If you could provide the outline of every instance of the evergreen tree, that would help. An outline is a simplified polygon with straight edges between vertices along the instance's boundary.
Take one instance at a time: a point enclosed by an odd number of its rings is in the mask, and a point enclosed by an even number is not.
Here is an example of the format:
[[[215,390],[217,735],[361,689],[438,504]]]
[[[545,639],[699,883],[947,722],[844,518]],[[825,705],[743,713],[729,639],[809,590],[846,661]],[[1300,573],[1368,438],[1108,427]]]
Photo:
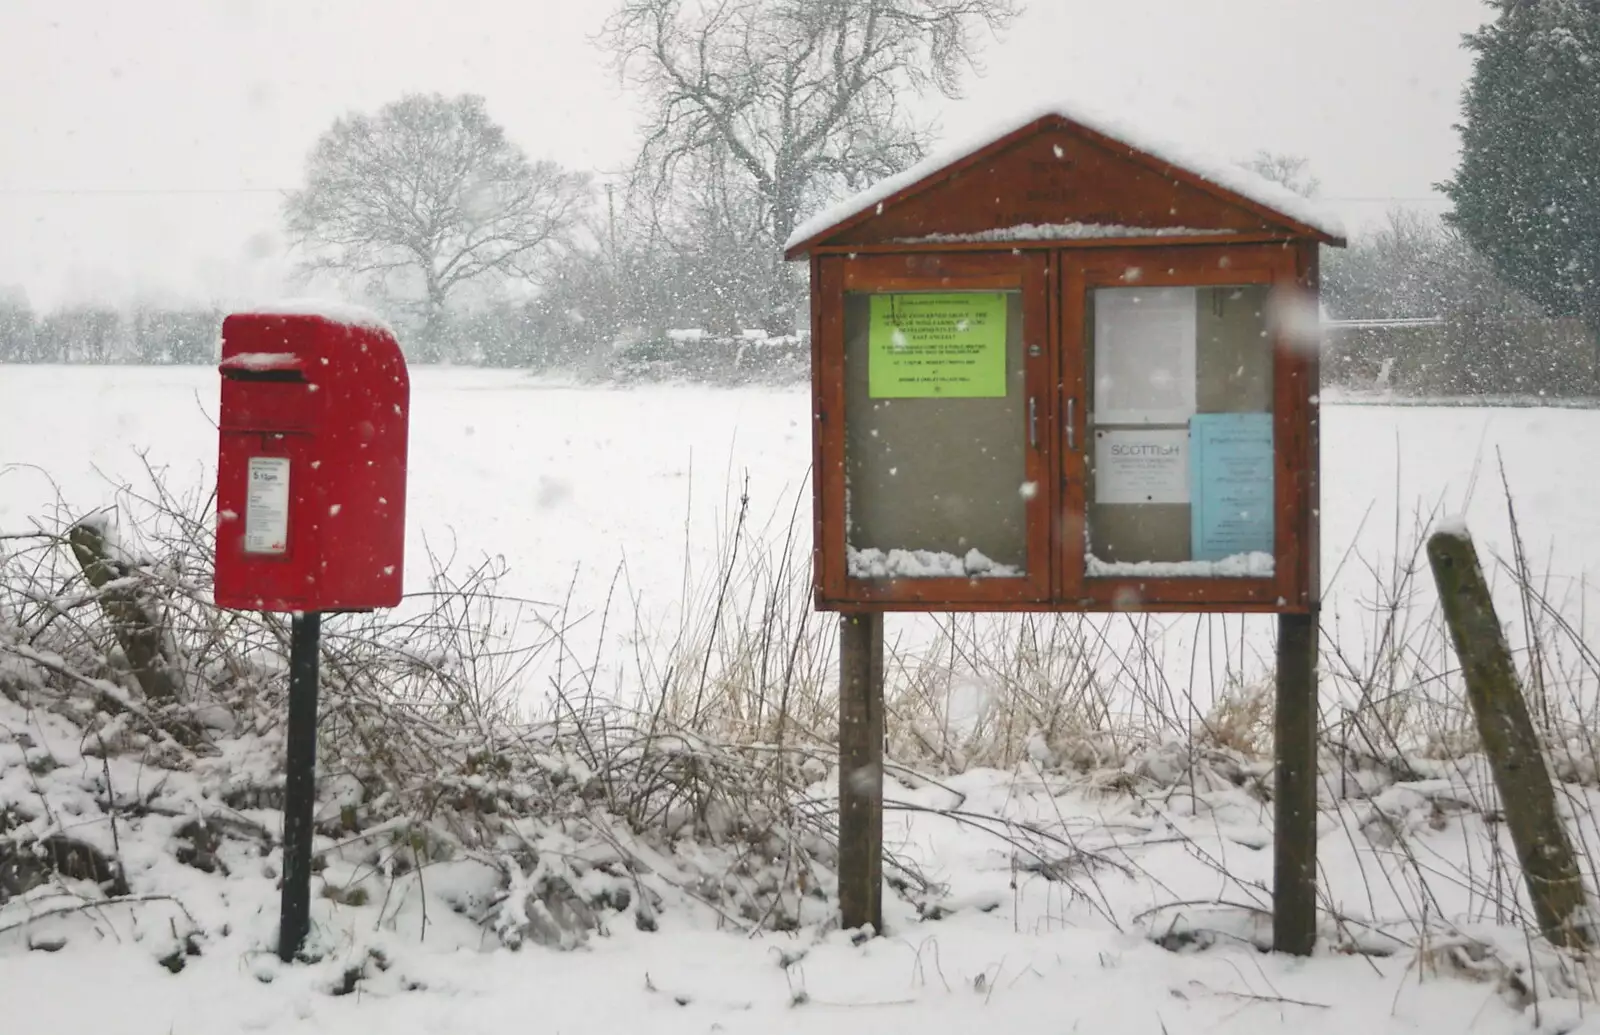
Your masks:
[[[1454,180],[1441,186],[1455,205],[1448,219],[1479,252],[1490,260],[1504,280],[1538,303],[1551,316],[1580,318],[1600,346],[1600,0],[1500,0],[1498,17],[1465,39],[1475,56],[1475,68],[1464,97],[1461,158]]]

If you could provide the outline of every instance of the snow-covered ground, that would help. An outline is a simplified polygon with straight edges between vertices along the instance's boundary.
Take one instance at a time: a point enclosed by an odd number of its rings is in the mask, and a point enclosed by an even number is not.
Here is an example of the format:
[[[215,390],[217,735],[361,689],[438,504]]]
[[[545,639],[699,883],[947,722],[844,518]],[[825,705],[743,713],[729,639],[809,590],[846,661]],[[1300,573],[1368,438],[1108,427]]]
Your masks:
[[[486,556],[502,556],[510,569],[500,591],[553,606],[570,599],[583,620],[567,632],[577,657],[601,659],[603,685],[628,678],[636,607],[645,627],[665,636],[674,629],[686,579],[701,588],[712,579],[748,475],[751,527],[781,537],[799,501],[799,534],[808,544],[810,444],[807,395],[800,390],[645,387],[623,390],[561,385],[509,372],[424,367],[414,372],[407,557],[407,589],[426,588],[433,552],[460,570]],[[1600,538],[1592,534],[1600,496],[1588,449],[1600,436],[1600,410],[1340,405],[1323,409],[1323,625],[1345,656],[1363,658],[1375,636],[1371,608],[1394,579],[1394,558],[1408,559],[1431,519],[1464,513],[1485,558],[1512,554],[1498,464],[1504,463],[1531,563],[1568,616],[1600,621],[1600,608],[1582,606],[1600,583]],[[163,470],[172,489],[209,492],[215,459],[216,373],[206,368],[7,368],[0,379],[0,531],[20,527],[59,497],[77,512],[119,501],[116,485],[148,489],[140,453]],[[1152,618],[1158,656],[1203,699],[1233,675],[1247,678],[1271,661],[1273,627],[1270,618]],[[889,635],[911,643],[929,623],[913,616],[892,616]],[[593,644],[612,585],[607,644],[597,652]],[[1132,636],[1125,619],[1107,619],[1112,637]],[[545,687],[545,672],[533,672],[528,685]]]
[[[387,873],[364,852],[383,840],[351,837],[346,852],[319,841],[332,860],[313,880],[311,962],[285,968],[274,955],[280,854],[246,839],[223,839],[206,873],[175,858],[186,823],[203,810],[240,824],[275,822],[270,810],[223,810],[215,793],[219,763],[158,775],[134,758],[85,758],[89,739],[43,712],[27,714],[0,696],[0,800],[52,803],[56,829],[123,858],[133,903],[95,907],[71,881],[0,906],[0,985],[8,1031],[154,1035],[292,1031],[430,1033],[835,1032],[842,1026],[916,1035],[955,1035],[973,1031],[1394,1033],[1511,1035],[1600,1031],[1580,1023],[1582,981],[1508,925],[1507,848],[1467,806],[1484,794],[1481,769],[1433,763],[1406,785],[1368,775],[1327,784],[1320,828],[1324,901],[1323,946],[1310,961],[1269,956],[1270,809],[1253,789],[1267,765],[1222,774],[1202,759],[1197,784],[1176,789],[1170,780],[1189,764],[1179,753],[1158,752],[1119,775],[1117,787],[1037,772],[972,771],[937,782],[889,780],[886,843],[897,859],[947,887],[942,917],[888,895],[885,937],[856,945],[848,933],[813,924],[789,934],[748,934],[722,912],[715,889],[736,886],[735,870],[654,854],[629,886],[660,894],[651,932],[639,929],[634,904],[600,911],[601,931],[569,953],[529,945],[514,953],[474,918],[496,889],[496,871],[478,861],[437,862],[421,871]],[[95,822],[101,779],[142,802],[113,823]],[[573,872],[602,845],[568,843],[562,856],[547,842],[544,866]],[[1593,844],[1595,831],[1584,800],[1575,828]],[[805,793],[825,800],[830,779]]]
[[[493,891],[483,867],[460,862],[391,877],[352,857],[317,877],[313,913],[321,961],[285,969],[273,958],[278,852],[231,839],[218,851],[229,877],[178,863],[171,848],[188,809],[216,807],[207,771],[156,774],[135,756],[101,760],[78,728],[0,699],[0,800],[50,801],[53,814],[30,820],[121,852],[134,894],[174,897],[109,908],[80,908],[23,926],[24,912],[50,908],[48,895],[0,909],[0,1013],[5,1031],[120,1035],[224,1031],[545,1032],[820,1032],[846,1026],[931,1035],[975,1030],[1184,1033],[1600,1032],[1544,957],[1534,961],[1509,917],[1504,832],[1470,807],[1489,798],[1481,767],[1422,761],[1404,784],[1373,772],[1326,773],[1320,830],[1326,948],[1308,962],[1257,953],[1271,872],[1270,809],[1255,786],[1269,771],[1157,749],[1115,773],[1067,778],[1032,769],[888,782],[888,847],[948,890],[952,915],[931,920],[890,894],[886,937],[857,946],[837,930],[743,936],[663,861],[645,883],[663,898],[657,932],[638,931],[630,908],[604,915],[606,932],[570,954],[529,947],[514,953],[451,908]],[[474,369],[415,372],[408,575],[415,586],[428,577],[427,547],[465,564],[485,553],[505,555],[511,571],[502,591],[597,610],[624,561],[624,591],[653,622],[677,604],[685,576],[704,577],[748,471],[754,515],[786,521],[810,460],[806,398],[800,391],[569,387]],[[1343,649],[1362,655],[1364,609],[1429,516],[1463,512],[1484,553],[1510,553],[1497,463],[1504,459],[1532,562],[1573,617],[1600,568],[1600,492],[1585,445],[1600,433],[1600,412],[1573,410],[1331,406],[1324,409],[1324,568],[1330,575],[1326,618]],[[214,450],[215,374],[210,370],[0,368],[0,532],[17,531],[58,497],[76,512],[116,501],[118,484],[142,485],[140,450],[177,487],[206,492]],[[1169,620],[1172,650],[1190,659],[1197,636],[1252,665],[1270,657],[1269,625]],[[1414,920],[1424,914],[1462,932],[1417,951]],[[1600,844],[1586,796],[1574,790],[1573,828],[1590,845]],[[107,825],[95,801],[109,794],[147,805]],[[1211,674],[1170,676],[1202,693],[1230,662],[1213,660]],[[367,901],[328,898],[322,888],[360,885]],[[806,794],[826,799],[835,777],[821,773]],[[258,809],[242,818],[270,824],[275,813]]]
[[[1172,748],[1150,754],[1108,784],[1092,779],[977,770],[937,781],[889,780],[886,843],[896,859],[945,887],[942,917],[889,894],[885,938],[855,945],[848,933],[812,923],[791,934],[746,934],[723,897],[745,879],[706,856],[644,853],[631,903],[600,911],[601,930],[575,951],[503,947],[490,923],[474,922],[496,889],[495,870],[463,858],[408,872],[385,872],[380,834],[318,842],[331,861],[313,880],[311,963],[283,967],[274,955],[280,853],[249,838],[224,837],[203,870],[179,861],[178,846],[198,847],[191,820],[203,812],[240,830],[276,821],[270,809],[223,809],[217,783],[229,767],[251,762],[236,751],[186,772],[156,771],[134,757],[88,758],[95,741],[43,711],[28,713],[0,696],[0,800],[50,804],[32,827],[81,839],[123,859],[132,902],[96,907],[80,882],[43,887],[0,907],[0,983],[8,1031],[152,1035],[295,1031],[421,1033],[830,1032],[844,1026],[929,1035],[973,1031],[1340,1033],[1580,1032],[1582,981],[1505,925],[1516,894],[1504,869],[1510,850],[1469,806],[1484,800],[1481,768],[1427,762],[1408,784],[1366,773],[1326,782],[1321,830],[1325,946],[1309,962],[1261,954],[1269,940],[1270,810],[1254,787],[1270,770],[1200,758],[1194,784],[1173,785],[1191,761]],[[605,880],[580,864],[608,844],[563,839],[556,824],[532,824],[548,869]],[[1589,800],[1578,799],[1575,830],[1595,843]],[[108,789],[127,805],[113,823],[98,808]],[[637,924],[638,901],[656,895],[650,932]],[[826,800],[832,777],[802,793]]]

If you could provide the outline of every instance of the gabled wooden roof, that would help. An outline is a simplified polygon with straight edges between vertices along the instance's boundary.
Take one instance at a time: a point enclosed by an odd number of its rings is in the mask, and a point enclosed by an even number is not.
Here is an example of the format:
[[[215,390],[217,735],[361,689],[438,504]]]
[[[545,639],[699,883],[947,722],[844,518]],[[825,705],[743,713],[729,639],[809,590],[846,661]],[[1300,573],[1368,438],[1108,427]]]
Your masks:
[[[819,248],[957,241],[1043,242],[1103,238],[1224,239],[1243,235],[1307,239],[1343,247],[1345,233],[1337,220],[1300,196],[1245,169],[1192,154],[1119,124],[1053,108],[921,163],[814,217],[799,226],[785,246],[786,259],[800,258]]]

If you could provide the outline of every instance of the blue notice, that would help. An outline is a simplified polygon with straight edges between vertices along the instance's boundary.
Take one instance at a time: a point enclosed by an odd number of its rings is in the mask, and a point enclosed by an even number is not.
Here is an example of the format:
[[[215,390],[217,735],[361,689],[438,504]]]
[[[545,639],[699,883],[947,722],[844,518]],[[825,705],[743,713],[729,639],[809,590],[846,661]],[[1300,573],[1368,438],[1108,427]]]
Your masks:
[[[1190,430],[1192,557],[1198,561],[1215,561],[1241,554],[1257,552],[1275,553],[1273,415],[1269,413],[1205,413],[1192,416]]]

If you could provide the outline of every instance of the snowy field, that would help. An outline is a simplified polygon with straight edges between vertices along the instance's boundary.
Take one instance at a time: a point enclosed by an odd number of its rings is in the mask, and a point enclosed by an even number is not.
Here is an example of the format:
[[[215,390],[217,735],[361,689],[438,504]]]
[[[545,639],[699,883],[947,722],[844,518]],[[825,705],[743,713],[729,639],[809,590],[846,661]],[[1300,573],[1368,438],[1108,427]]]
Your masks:
[[[51,801],[58,829],[89,828],[101,777],[167,810],[82,833],[126,859],[133,893],[164,898],[100,910],[68,904],[62,915],[22,924],[22,909],[48,910],[48,898],[0,908],[0,1013],[5,1031],[109,1035],[313,1031],[412,1033],[836,1032],[842,1027],[932,1035],[996,1030],[1127,1033],[1600,1033],[1547,957],[1534,960],[1509,916],[1504,831],[1476,814],[1488,786],[1480,765],[1421,761],[1408,781],[1374,772],[1326,773],[1320,827],[1325,947],[1309,962],[1258,954],[1271,877],[1270,808],[1251,789],[1271,765],[1214,770],[1161,748],[1111,777],[977,770],[939,780],[887,780],[889,849],[949,889],[951,916],[927,919],[897,895],[886,896],[887,937],[858,946],[837,930],[747,936],[735,931],[676,859],[640,879],[663,897],[658,932],[644,933],[624,908],[580,952],[508,951],[450,907],[492,894],[488,868],[463,861],[394,877],[336,853],[314,887],[345,887],[339,901],[319,890],[312,906],[320,962],[285,969],[271,953],[276,922],[275,851],[229,840],[218,850],[228,878],[179,864],[170,848],[187,811],[215,799],[216,765],[152,779],[138,757],[95,758],[88,739],[56,717],[0,702],[0,798]],[[685,583],[710,577],[746,471],[755,523],[785,526],[810,461],[806,397],[801,391],[567,387],[492,371],[429,369],[415,371],[408,580],[425,585],[430,549],[464,568],[485,554],[504,555],[510,571],[501,591],[555,604],[571,592],[577,612],[600,610],[619,566],[647,624],[670,620]],[[1587,445],[1600,436],[1600,413],[1582,410],[1340,406],[1324,406],[1324,568],[1331,575],[1325,620],[1339,649],[1361,659],[1367,608],[1432,516],[1464,512],[1484,554],[1511,552],[1497,463],[1504,459],[1534,569],[1550,575],[1549,593],[1575,621],[1600,567],[1600,492]],[[144,487],[141,454],[179,491],[209,492],[216,373],[203,369],[0,367],[0,533],[20,530],[59,500],[76,513],[127,500],[118,486]],[[1270,661],[1269,626],[1169,619],[1174,684],[1202,692],[1234,667]],[[1414,919],[1425,914],[1461,933],[1418,952]],[[628,671],[626,620],[600,650],[619,679]],[[1576,836],[1600,845],[1588,797],[1569,798]],[[837,776],[824,772],[803,793],[825,802]],[[1412,590],[1423,608],[1433,593],[1426,575]],[[277,813],[245,809],[265,829]],[[1467,950],[1469,935],[1499,951]]]
[[[687,584],[699,590],[715,580],[747,475],[750,501],[748,529],[780,542],[799,503],[797,535],[808,549],[810,445],[806,395],[800,390],[651,387],[617,390],[542,382],[511,372],[426,367],[414,372],[407,558],[408,590],[426,589],[435,554],[457,573],[488,557],[502,557],[509,570],[499,591],[539,603],[523,615],[555,620],[555,607],[570,599],[567,635],[577,656],[600,659],[601,684],[628,690],[636,613],[648,637],[671,636]],[[1342,405],[1324,405],[1323,500],[1324,625],[1330,643],[1351,659],[1365,657],[1375,636],[1373,607],[1395,583],[1395,560],[1409,561],[1430,520],[1464,512],[1486,560],[1512,555],[1499,463],[1504,462],[1532,568],[1550,580],[1545,591],[1575,623],[1600,610],[1584,606],[1600,574],[1600,538],[1593,535],[1600,494],[1589,451],[1600,436],[1600,411],[1568,409]],[[217,375],[207,368],[58,368],[6,367],[0,380],[0,530],[16,530],[61,500],[75,513],[113,504],[139,509],[118,487],[147,492],[146,459],[178,493],[210,493],[214,469]],[[1180,682],[1202,700],[1229,678],[1257,675],[1273,654],[1271,619],[1152,618],[1156,653]],[[891,616],[888,635],[914,643],[929,625],[914,616]],[[1104,622],[1113,639],[1134,635],[1124,619]],[[528,694],[537,698],[550,673],[529,673]],[[610,595],[606,644],[594,643]]]

